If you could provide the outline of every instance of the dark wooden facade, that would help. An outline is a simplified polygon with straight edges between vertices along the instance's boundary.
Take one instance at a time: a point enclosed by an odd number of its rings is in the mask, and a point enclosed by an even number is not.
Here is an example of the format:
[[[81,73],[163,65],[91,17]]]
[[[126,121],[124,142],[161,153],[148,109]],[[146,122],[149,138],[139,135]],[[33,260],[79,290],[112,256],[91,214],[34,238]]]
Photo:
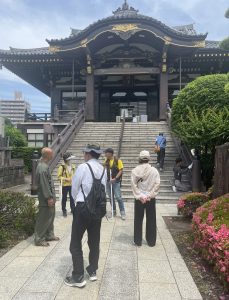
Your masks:
[[[73,29],[71,35],[67,38],[59,40],[48,40],[49,47],[34,49],[18,49],[0,50],[0,63],[7,68],[43,92],[51,97],[51,113],[54,114],[55,106],[61,109],[75,110],[81,100],[85,100],[86,120],[114,121],[116,116],[120,114],[120,108],[132,107],[135,115],[148,114],[148,120],[161,120],[165,119],[167,103],[172,99],[174,92],[182,88],[189,82],[201,75],[216,73],[224,73],[229,71],[229,51],[220,51],[218,42],[206,41],[206,34],[197,34],[192,25],[171,28],[153,18],[142,15],[136,10],[125,2],[122,7],[116,10],[111,17],[100,20],[83,30],[77,30]]]

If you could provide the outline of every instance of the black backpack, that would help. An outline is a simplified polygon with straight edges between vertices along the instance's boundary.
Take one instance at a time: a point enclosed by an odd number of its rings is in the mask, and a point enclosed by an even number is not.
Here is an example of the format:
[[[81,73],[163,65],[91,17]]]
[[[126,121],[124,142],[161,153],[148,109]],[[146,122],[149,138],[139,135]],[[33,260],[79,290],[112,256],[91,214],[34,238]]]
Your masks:
[[[106,196],[105,187],[102,183],[102,179],[104,175],[105,169],[103,171],[102,175],[100,179],[95,178],[93,171],[90,165],[91,164],[87,164],[90,170],[93,180],[92,188],[86,198],[86,196],[85,196],[82,185],[81,184],[81,188],[84,198],[84,204],[81,210],[81,212],[86,218],[95,219],[99,219],[103,218],[106,214]]]

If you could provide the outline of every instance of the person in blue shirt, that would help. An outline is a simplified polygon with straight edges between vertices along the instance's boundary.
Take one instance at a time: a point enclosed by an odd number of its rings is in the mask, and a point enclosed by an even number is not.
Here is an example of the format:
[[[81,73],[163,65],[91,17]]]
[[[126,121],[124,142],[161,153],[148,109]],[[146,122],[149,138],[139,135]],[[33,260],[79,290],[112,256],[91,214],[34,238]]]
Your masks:
[[[160,147],[160,151],[157,152],[157,166],[159,166],[161,172],[162,170],[163,172],[164,164],[165,155],[166,141],[166,136],[165,138],[164,133],[161,132],[156,138],[156,140],[155,144]]]

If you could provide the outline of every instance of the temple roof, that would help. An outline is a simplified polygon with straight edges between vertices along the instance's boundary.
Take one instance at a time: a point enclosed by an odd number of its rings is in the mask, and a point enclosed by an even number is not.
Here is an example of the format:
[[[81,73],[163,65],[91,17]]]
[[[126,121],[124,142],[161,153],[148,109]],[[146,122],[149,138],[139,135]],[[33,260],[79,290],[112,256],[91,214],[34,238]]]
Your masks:
[[[176,37],[185,38],[190,40],[194,38],[197,40],[202,40],[206,38],[207,34],[197,34],[193,27],[193,24],[189,25],[181,26],[177,26],[173,28],[168,26],[161,22],[151,17],[145,15],[139,14],[138,10],[128,5],[126,1],[124,1],[124,4],[115,11],[114,10],[113,15],[99,20],[93,23],[84,29],[82,30],[76,29],[72,29],[71,35],[68,37],[60,39],[52,39],[47,41],[50,45],[57,44],[55,45],[61,44],[66,41],[70,41],[76,38],[84,38],[90,31],[99,27],[103,25],[109,25],[110,23],[125,22],[125,21],[132,22],[144,21],[151,24],[150,25],[158,27]]]

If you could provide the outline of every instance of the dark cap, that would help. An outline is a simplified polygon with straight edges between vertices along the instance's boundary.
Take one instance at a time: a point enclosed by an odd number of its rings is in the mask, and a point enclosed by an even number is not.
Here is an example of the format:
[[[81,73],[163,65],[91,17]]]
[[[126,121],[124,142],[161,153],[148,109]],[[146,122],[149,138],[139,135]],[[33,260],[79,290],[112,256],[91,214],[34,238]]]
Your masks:
[[[114,154],[114,150],[112,148],[108,148],[107,149],[106,148],[104,152],[106,153],[109,153]]]
[[[65,154],[64,152],[63,159],[65,161],[67,161],[75,158],[76,157],[71,154],[73,153],[67,152]]]

